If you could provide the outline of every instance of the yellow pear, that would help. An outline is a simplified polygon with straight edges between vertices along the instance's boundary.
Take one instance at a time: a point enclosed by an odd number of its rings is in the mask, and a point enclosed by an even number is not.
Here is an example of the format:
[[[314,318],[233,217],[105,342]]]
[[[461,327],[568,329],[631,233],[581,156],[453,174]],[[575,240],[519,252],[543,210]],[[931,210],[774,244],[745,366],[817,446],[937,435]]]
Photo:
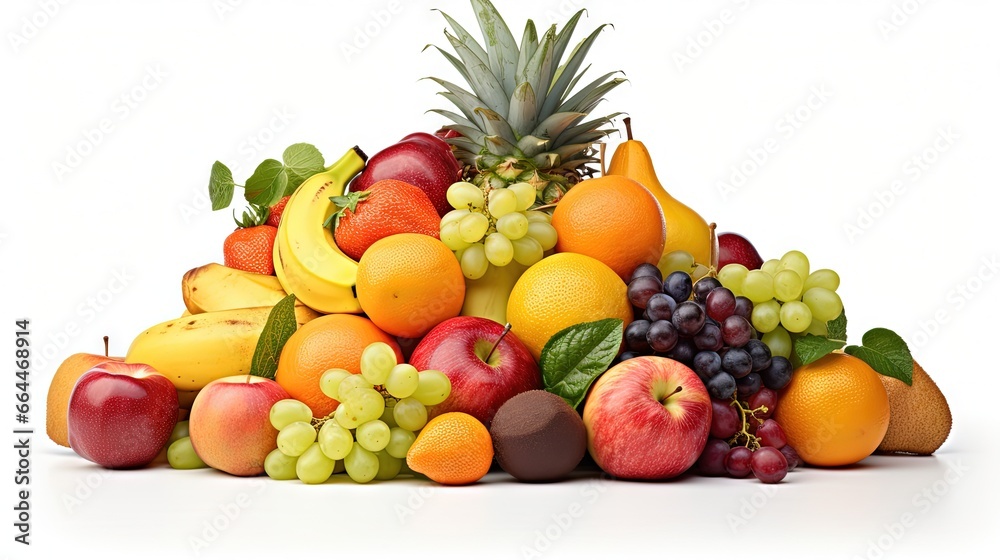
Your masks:
[[[911,386],[897,379],[885,376],[879,376],[888,393],[890,405],[890,420],[887,432],[876,450],[881,453],[901,453],[923,455],[930,455],[941,446],[949,435],[952,425],[952,416],[947,401],[938,387],[920,365],[915,362]]]
[[[666,228],[666,241],[663,252],[664,256],[673,251],[681,250],[690,253],[697,263],[714,268],[717,264],[717,241],[714,235],[714,229],[696,212],[669,194],[658,180],[649,152],[642,142],[633,139],[629,118],[624,118],[628,140],[618,146],[612,158],[606,174],[611,175],[623,175],[638,182],[648,189],[658,201],[663,212]]]
[[[104,355],[87,353],[79,353],[71,355],[64,360],[55,373],[47,393],[46,416],[46,431],[51,440],[64,447],[69,447],[67,423],[68,408],[69,400],[77,380],[85,373],[98,364],[111,361],[123,361],[123,357],[108,357],[108,337],[104,337],[105,349]]]

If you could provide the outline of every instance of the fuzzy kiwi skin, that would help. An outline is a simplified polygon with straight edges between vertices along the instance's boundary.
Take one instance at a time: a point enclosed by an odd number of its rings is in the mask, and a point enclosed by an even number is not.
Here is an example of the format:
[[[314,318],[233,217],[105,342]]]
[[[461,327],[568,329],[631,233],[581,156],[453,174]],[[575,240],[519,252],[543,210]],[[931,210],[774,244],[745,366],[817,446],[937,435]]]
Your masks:
[[[909,386],[899,380],[885,376],[879,376],[888,394],[890,405],[890,422],[885,436],[877,449],[878,454],[902,454],[929,455],[934,453],[947,439],[952,427],[952,415],[946,399],[936,384],[919,364],[914,362],[913,384]]]

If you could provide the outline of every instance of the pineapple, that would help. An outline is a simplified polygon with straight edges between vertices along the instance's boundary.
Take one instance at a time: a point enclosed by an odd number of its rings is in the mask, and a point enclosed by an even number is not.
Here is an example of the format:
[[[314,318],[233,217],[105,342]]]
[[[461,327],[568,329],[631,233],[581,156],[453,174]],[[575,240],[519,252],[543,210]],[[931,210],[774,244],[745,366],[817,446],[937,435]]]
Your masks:
[[[485,43],[482,47],[467,30],[446,14],[442,14],[453,31],[444,33],[458,56],[437,48],[467,81],[472,92],[443,79],[431,78],[447,91],[440,93],[460,111],[432,110],[452,121],[446,128],[462,135],[447,139],[455,148],[456,157],[465,164],[466,178],[486,191],[525,181],[537,189],[536,207],[555,204],[571,186],[596,172],[590,165],[599,162],[595,145],[614,129],[601,129],[622,113],[586,120],[607,93],[626,80],[612,71],[573,92],[588,67],[583,66],[584,59],[604,25],[594,30],[560,63],[584,9],[572,16],[559,32],[552,25],[539,39],[533,22],[528,19],[519,48],[506,24],[489,0],[471,0]]]

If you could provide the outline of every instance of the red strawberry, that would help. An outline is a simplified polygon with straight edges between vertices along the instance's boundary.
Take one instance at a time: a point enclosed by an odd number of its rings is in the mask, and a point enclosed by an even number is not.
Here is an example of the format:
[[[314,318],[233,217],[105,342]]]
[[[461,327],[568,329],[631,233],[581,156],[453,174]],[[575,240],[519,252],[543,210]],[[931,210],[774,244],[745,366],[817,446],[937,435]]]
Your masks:
[[[281,216],[290,196],[285,196],[279,200],[276,204],[270,207],[270,212],[266,221],[266,225],[275,227],[279,226]]]
[[[274,275],[273,249],[278,229],[270,225],[262,225],[267,221],[269,212],[266,207],[251,205],[251,212],[244,212],[243,218],[235,220],[239,228],[225,239],[223,249],[225,266],[250,272],[269,275]]]
[[[399,180],[387,179],[375,183],[363,191],[351,192],[344,196],[332,197],[332,201],[341,209],[330,219],[335,220],[334,229],[336,243],[343,252],[354,260],[359,260],[368,247],[382,238],[401,233],[417,233],[439,238],[440,218],[432,202],[423,190],[411,184]]]

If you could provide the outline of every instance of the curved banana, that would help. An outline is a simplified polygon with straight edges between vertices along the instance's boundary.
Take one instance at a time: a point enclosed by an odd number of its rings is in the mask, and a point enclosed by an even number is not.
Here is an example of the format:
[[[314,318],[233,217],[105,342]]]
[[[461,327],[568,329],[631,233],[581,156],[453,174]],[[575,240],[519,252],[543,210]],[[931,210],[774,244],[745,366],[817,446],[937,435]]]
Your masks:
[[[491,264],[484,275],[476,280],[466,279],[466,290],[461,315],[487,318],[505,325],[508,300],[515,284],[528,267],[513,261],[503,267],[497,267]]]
[[[275,244],[275,266],[279,281],[286,292],[295,294],[298,299],[313,309],[322,313],[361,313],[354,289],[358,263],[338,249],[331,230],[323,225],[336,208],[329,197],[342,195],[351,179],[364,168],[366,157],[356,146],[325,171],[309,178],[292,194],[284,209]]]
[[[200,389],[213,380],[226,376],[248,374],[256,346],[272,307],[255,307],[198,314],[161,323],[146,330],[133,341],[125,357],[125,363],[144,363],[150,365],[173,382],[177,389],[187,391]],[[297,321],[300,327],[316,315],[311,310],[307,313],[296,308]]]
[[[278,278],[273,276],[253,273],[231,268],[215,263],[212,263],[187,271],[182,280],[182,294],[187,309],[192,314],[253,307],[266,307],[275,305],[287,295]],[[311,314],[313,319],[320,315],[297,299],[296,308],[304,318]]]

